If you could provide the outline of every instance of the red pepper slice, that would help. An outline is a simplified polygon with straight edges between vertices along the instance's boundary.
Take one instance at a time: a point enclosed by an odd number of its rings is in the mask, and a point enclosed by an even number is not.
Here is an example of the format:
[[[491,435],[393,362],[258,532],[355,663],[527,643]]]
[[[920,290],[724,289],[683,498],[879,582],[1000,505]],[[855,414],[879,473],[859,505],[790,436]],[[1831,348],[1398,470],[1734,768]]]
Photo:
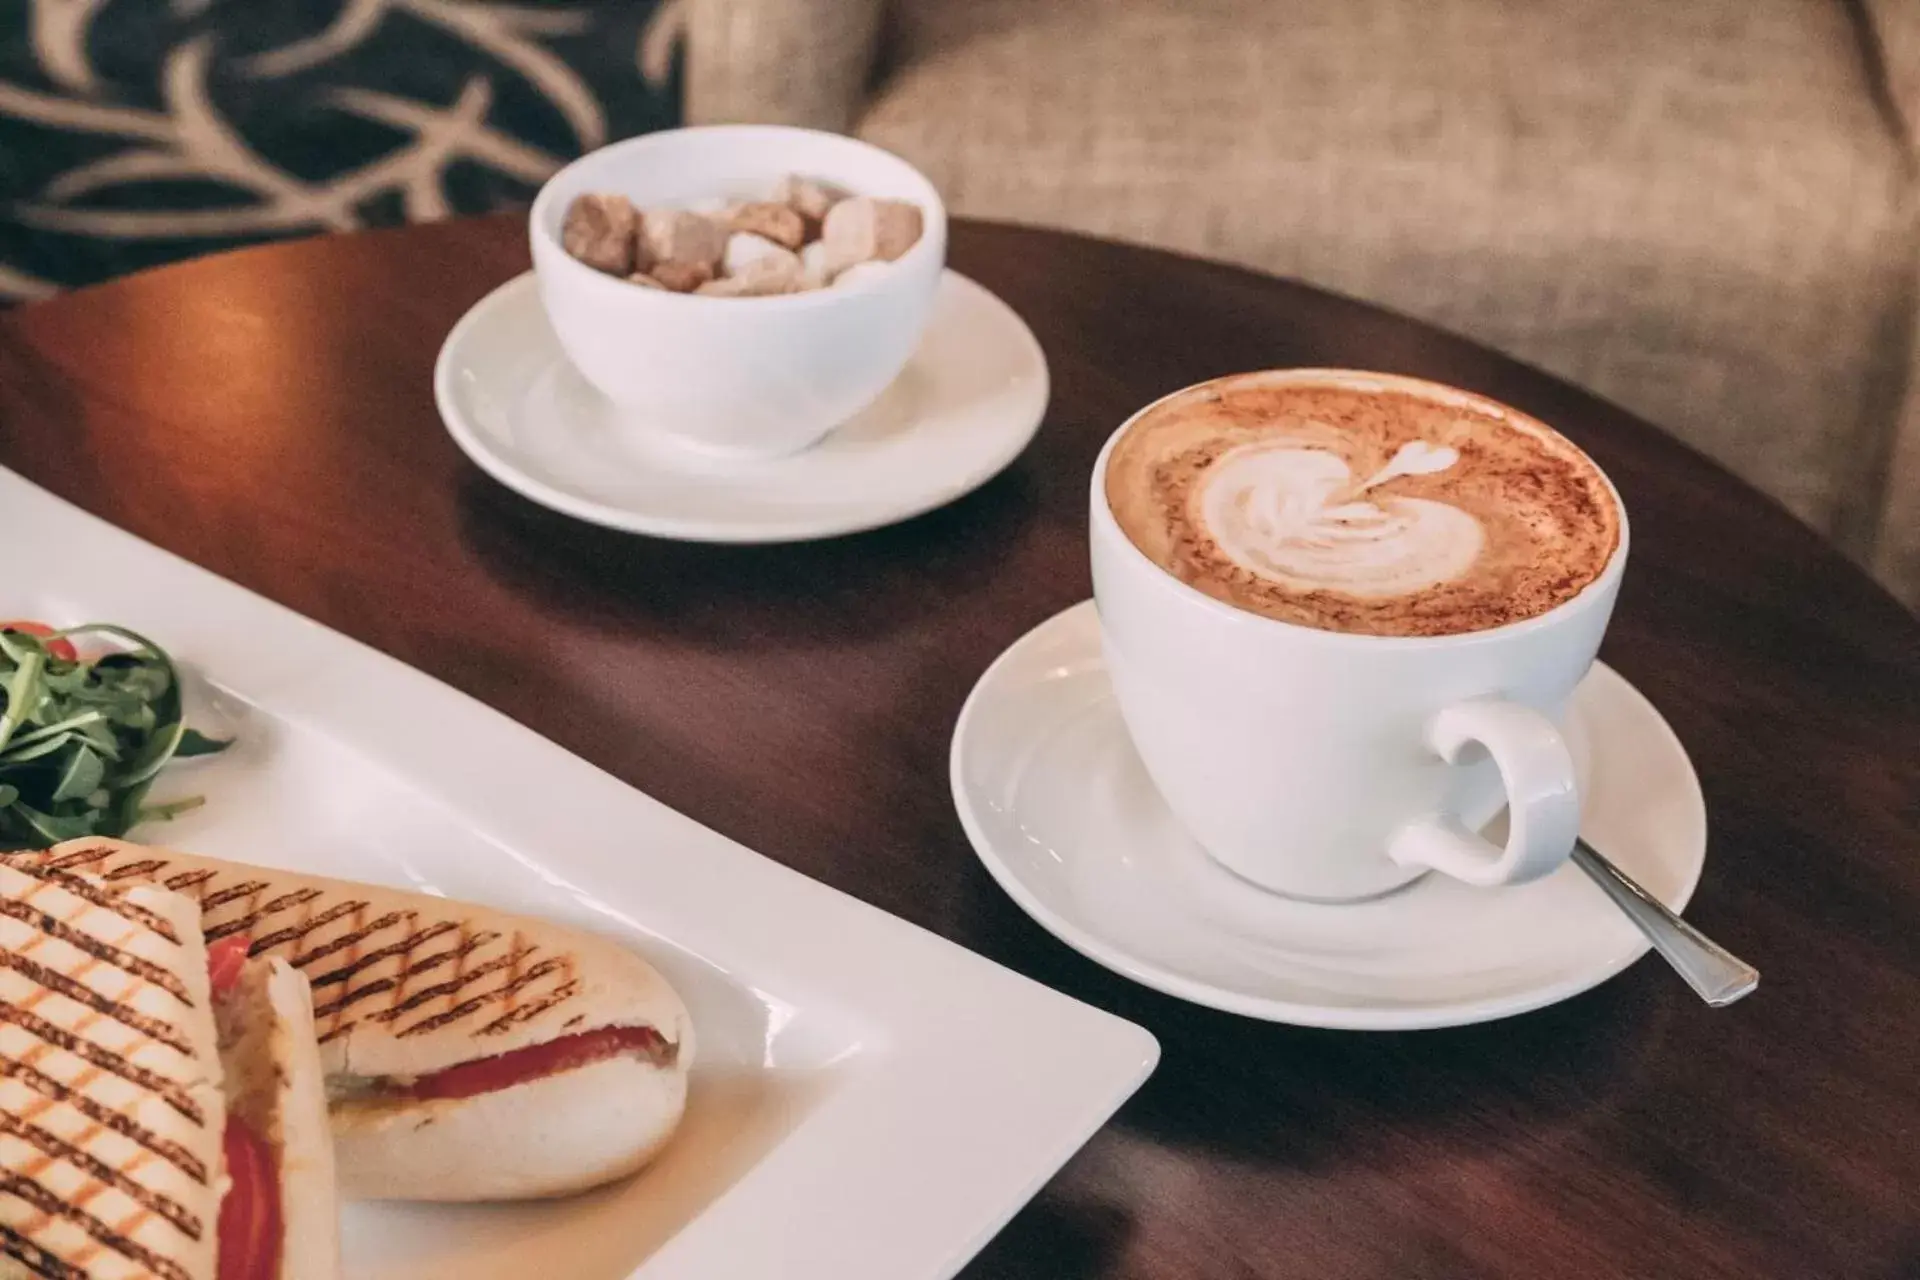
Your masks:
[[[207,949],[209,975],[213,996],[218,997],[230,994],[237,984],[247,959],[251,941],[246,935],[235,935],[210,943]]]
[[[229,1186],[219,1209],[217,1280],[274,1280],[278,1267],[283,1232],[277,1173],[273,1150],[237,1117],[229,1115],[223,1142]]]
[[[46,623],[28,620],[0,621],[0,630],[13,631],[42,638],[52,635],[55,629]],[[49,641],[45,646],[49,656],[71,662],[78,661],[78,650],[71,641],[65,637]]]
[[[496,1091],[626,1054],[656,1055],[667,1046],[663,1037],[651,1027],[615,1027],[586,1032],[460,1064],[417,1079],[407,1092],[419,1099],[456,1099]]]

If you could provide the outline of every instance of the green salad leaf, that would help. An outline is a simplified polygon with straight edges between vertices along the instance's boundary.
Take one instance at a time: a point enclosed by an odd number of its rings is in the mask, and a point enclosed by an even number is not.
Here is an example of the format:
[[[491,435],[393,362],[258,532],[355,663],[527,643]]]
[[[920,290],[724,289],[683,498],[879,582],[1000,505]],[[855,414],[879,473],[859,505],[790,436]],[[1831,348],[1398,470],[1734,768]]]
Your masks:
[[[197,797],[151,806],[145,801],[155,776],[174,759],[215,754],[231,745],[186,727],[178,672],[168,653],[142,635],[112,624],[90,624],[42,635],[0,627],[0,851],[42,847],[63,840],[93,836],[121,836],[142,821],[170,818],[203,802]],[[73,637],[102,639],[114,647],[95,656],[70,656]]]

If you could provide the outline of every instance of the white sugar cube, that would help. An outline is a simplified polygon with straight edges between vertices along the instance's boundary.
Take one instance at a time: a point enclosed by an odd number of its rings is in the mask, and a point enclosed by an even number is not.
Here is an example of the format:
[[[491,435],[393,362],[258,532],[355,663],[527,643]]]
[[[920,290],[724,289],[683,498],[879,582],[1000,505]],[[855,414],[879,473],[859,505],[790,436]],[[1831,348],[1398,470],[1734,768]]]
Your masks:
[[[696,291],[703,295],[721,297],[747,297],[777,295],[794,292],[799,285],[800,271],[797,255],[782,251],[779,256],[769,255],[760,256],[745,264],[739,271],[701,285]]]
[[[738,275],[757,262],[769,259],[790,260],[792,273],[797,276],[801,270],[801,261],[793,252],[766,238],[750,232],[735,232],[728,237],[723,262],[723,275],[729,276]]]
[[[832,280],[829,255],[825,244],[820,241],[815,241],[802,247],[798,255],[801,267],[801,289],[825,288]]]

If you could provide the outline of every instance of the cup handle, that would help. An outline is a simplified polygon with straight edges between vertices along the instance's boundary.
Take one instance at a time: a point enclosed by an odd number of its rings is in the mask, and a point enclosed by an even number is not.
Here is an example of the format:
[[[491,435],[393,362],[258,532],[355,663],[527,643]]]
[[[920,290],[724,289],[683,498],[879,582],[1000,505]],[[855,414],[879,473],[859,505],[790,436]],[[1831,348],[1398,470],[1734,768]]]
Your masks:
[[[1509,833],[1504,849],[1468,830],[1458,816],[1446,814],[1411,821],[1394,834],[1387,852],[1396,864],[1433,868],[1475,886],[1524,883],[1552,872],[1567,859],[1579,831],[1580,807],[1573,760],[1561,733],[1549,719],[1530,707],[1503,700],[1485,698],[1445,708],[1428,723],[1425,744],[1451,764],[1467,744],[1477,742],[1489,752],[1503,780],[1509,807]]]

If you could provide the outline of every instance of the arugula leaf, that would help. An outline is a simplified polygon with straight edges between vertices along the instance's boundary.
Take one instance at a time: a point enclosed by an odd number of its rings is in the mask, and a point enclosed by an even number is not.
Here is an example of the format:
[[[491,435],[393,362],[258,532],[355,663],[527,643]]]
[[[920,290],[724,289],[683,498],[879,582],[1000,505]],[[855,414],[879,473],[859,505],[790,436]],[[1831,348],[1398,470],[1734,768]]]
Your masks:
[[[6,689],[7,703],[5,713],[0,715],[0,748],[4,748],[16,732],[38,705],[40,673],[46,662],[46,654],[37,651],[27,653],[20,658]]]
[[[90,835],[123,835],[142,821],[165,820],[204,803],[199,796],[151,806],[145,800],[155,777],[175,758],[215,754],[231,744],[193,731],[185,725],[180,678],[166,651],[136,632],[110,624],[90,624],[39,637],[20,631],[0,631],[0,851],[35,847]],[[51,653],[47,643],[63,637],[90,637],[108,639],[116,648],[92,658],[71,659]]]
[[[101,833],[96,828],[97,811],[90,811],[80,816],[58,816],[36,810],[17,800],[11,807],[12,812],[21,815],[32,830],[48,845]]]
[[[175,759],[184,759],[217,754],[222,752],[232,745],[233,739],[214,739],[189,727],[184,730],[175,753]]]
[[[185,727],[183,722],[175,718],[148,734],[145,742],[134,756],[109,781],[116,790],[150,781],[173,756],[184,733]]]
[[[75,735],[61,734],[30,744],[16,745],[0,755],[0,766],[27,763],[53,754],[63,749]]]
[[[200,808],[205,804],[205,798],[197,795],[158,805],[143,807],[138,812],[136,821],[169,821],[180,814]]]
[[[81,737],[99,754],[109,760],[117,762],[123,758],[118,739],[110,725],[105,720],[80,726],[75,732]]]
[[[102,818],[104,826],[100,834],[116,836],[123,835],[137,825],[141,817],[143,804],[151,784],[146,782],[118,794]]]
[[[82,745],[69,755],[52,796],[55,803],[87,797],[100,788],[105,774],[105,766],[100,757]]]
[[[44,738],[56,736],[63,732],[80,728],[104,719],[100,712],[91,710],[43,726],[27,733],[17,735],[7,750],[11,752]]]

